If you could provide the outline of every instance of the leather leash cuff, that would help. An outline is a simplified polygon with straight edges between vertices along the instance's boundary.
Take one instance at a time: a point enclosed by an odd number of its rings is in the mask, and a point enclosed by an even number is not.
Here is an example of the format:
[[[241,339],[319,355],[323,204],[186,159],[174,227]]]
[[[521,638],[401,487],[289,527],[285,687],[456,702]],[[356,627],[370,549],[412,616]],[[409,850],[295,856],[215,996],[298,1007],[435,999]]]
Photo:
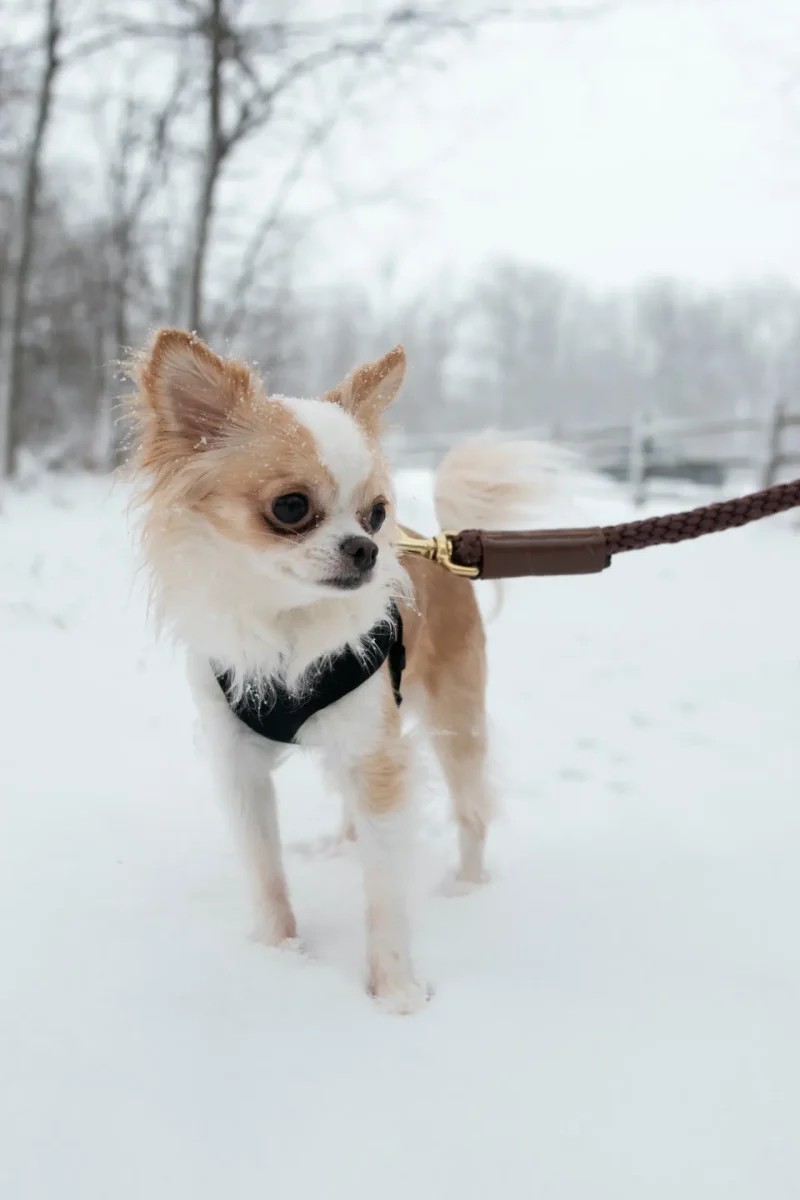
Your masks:
[[[573,575],[597,573],[609,566],[611,559],[602,529],[582,529],[534,531],[530,532],[490,532],[466,531],[452,538],[452,557],[458,563],[478,569],[480,578],[487,580],[518,577],[560,575]]]

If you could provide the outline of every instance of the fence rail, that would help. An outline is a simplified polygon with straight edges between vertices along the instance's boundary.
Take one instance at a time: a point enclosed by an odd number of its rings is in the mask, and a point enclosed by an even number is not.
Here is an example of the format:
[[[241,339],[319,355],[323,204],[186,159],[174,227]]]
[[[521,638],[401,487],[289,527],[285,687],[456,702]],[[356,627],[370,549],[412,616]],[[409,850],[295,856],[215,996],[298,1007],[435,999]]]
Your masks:
[[[630,422],[578,427],[553,426],[545,436],[579,452],[590,465],[628,484],[634,503],[644,502],[648,480],[662,478],[721,485],[731,471],[749,471],[759,486],[770,487],[790,468],[800,469],[800,436],[791,439],[790,430],[800,430],[800,412],[788,410],[784,403],[777,403],[762,417],[747,415],[708,419],[657,417],[637,412]],[[395,437],[395,454],[398,459],[431,465],[465,436],[462,432]],[[518,429],[510,433],[513,438],[542,437],[542,430]],[[715,438],[716,445],[707,446]]]
[[[743,416],[718,419],[657,418],[637,413],[628,427],[619,425],[561,431],[561,440],[581,451],[596,465],[628,483],[634,503],[641,504],[645,498],[647,481],[652,478],[682,478],[701,483],[721,484],[732,470],[750,470],[761,487],[768,487],[777,482],[784,468],[800,467],[800,445],[791,448],[787,443],[787,431],[800,427],[800,413],[791,412],[781,403],[776,403],[764,417]],[[703,453],[701,444],[709,439],[727,441],[728,445],[718,445]],[[732,444],[745,436],[749,437],[747,451]],[[701,442],[699,452],[693,445]]]

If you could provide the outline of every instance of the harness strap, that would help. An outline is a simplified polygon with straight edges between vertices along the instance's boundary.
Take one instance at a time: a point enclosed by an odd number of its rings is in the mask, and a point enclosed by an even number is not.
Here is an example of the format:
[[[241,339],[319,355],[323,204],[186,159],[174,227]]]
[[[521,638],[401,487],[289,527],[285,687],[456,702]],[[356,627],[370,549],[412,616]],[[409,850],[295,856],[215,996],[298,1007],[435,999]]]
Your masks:
[[[309,718],[354,691],[374,675],[387,660],[396,704],[402,703],[401,682],[406,659],[401,615],[393,602],[387,619],[377,624],[363,640],[363,655],[358,655],[349,647],[344,648],[322,665],[315,676],[311,691],[300,697],[293,696],[282,681],[275,681],[270,698],[265,700],[247,688],[241,700],[233,701],[229,694],[232,681],[231,671],[216,674],[216,678],[225,695],[232,712],[255,733],[270,740],[286,744],[295,743],[298,732]]]

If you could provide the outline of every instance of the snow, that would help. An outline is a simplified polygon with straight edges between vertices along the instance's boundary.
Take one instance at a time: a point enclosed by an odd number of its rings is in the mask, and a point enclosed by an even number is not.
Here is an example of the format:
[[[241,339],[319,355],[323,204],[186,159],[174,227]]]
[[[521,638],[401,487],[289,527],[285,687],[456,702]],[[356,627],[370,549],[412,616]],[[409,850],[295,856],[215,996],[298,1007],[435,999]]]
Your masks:
[[[438,888],[456,852],[437,776],[424,789],[417,885],[417,957],[437,994],[423,1013],[403,1020],[380,1014],[362,992],[361,890],[354,856],[311,857],[296,844],[332,829],[338,813],[309,760],[292,760],[280,780],[289,872],[307,956],[271,951],[250,940],[249,891],[230,831],[207,781],[178,654],[153,642],[145,626],[141,585],[132,586],[123,494],[92,480],[64,480],[9,498],[0,517],[0,596],[2,664],[0,787],[0,1195],[6,1200],[173,1200],[247,1196],[459,1200],[491,1196],[553,1200],[782,1200],[799,1195],[800,1012],[800,751],[798,747],[800,536],[788,518],[680,547],[621,557],[603,577],[515,583],[490,634],[491,704],[505,812],[491,839],[492,884],[467,898],[449,899]],[[410,474],[403,482],[405,518],[430,527],[428,479]],[[618,519],[620,501],[589,495],[572,515],[583,521]]]

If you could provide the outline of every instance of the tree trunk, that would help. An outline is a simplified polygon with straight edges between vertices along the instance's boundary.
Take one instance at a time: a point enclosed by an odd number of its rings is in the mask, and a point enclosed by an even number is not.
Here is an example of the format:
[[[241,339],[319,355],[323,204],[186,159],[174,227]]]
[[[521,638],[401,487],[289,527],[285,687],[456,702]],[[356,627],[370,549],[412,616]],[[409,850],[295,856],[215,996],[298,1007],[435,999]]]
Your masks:
[[[127,291],[124,272],[125,255],[120,241],[124,242],[125,230],[114,229],[111,235],[112,243],[108,246],[103,278],[100,286],[101,303],[95,317],[95,335],[93,365],[97,389],[94,396],[95,419],[90,456],[92,466],[97,470],[109,472],[116,466],[117,452],[114,417],[116,381],[120,354],[128,344],[124,335]]]
[[[12,472],[20,432],[20,413],[23,403],[25,353],[24,348],[24,333],[27,317],[29,287],[35,240],[35,229],[40,187],[42,154],[51,111],[54,84],[59,65],[58,51],[61,32],[59,20],[59,0],[47,0],[46,21],[43,44],[45,58],[37,100],[35,121],[26,158],[20,214],[20,225],[15,268],[12,274],[10,303],[11,329],[8,347],[8,361],[6,384],[0,404],[0,480],[7,478]]]
[[[188,310],[188,326],[192,330],[203,336],[205,269],[215,194],[226,146],[222,128],[221,98],[224,25],[222,12],[223,0],[210,0],[208,32],[210,57],[209,70],[207,143],[199,196],[194,243],[192,248]]]
[[[114,385],[118,377],[120,356],[126,357],[131,349],[128,319],[129,291],[128,283],[132,265],[132,228],[126,220],[118,232],[118,247],[117,277],[114,282],[112,305],[113,309],[112,326],[113,351],[111,364],[106,373],[107,380],[105,392],[104,418],[107,437],[106,448],[106,469],[111,470],[121,461],[122,451],[114,420]]]
[[[93,331],[93,347],[91,373],[94,411],[96,415],[91,443],[87,458],[90,469],[107,472],[113,468],[113,389],[108,360],[108,338],[104,314],[96,313]],[[108,288],[107,283],[102,290],[104,297],[108,299]]]

